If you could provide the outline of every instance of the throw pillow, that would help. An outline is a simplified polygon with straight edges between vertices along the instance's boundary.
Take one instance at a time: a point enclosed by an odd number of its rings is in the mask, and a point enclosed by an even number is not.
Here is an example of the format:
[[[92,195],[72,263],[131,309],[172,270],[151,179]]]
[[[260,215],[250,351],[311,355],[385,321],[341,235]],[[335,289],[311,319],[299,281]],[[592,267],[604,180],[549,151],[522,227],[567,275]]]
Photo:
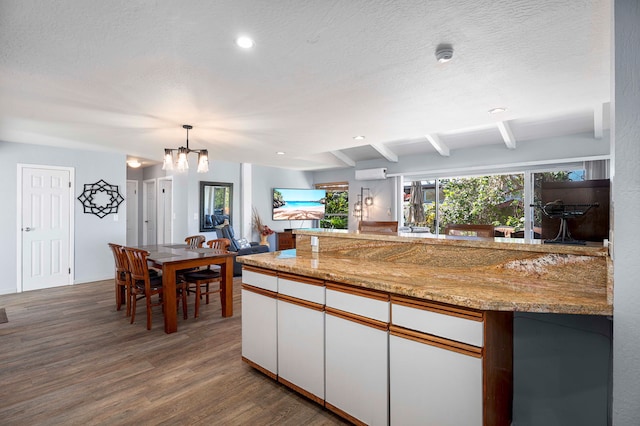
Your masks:
[[[239,239],[235,240],[237,245],[240,249],[250,248],[251,246],[250,242],[245,238],[241,238],[243,239]]]

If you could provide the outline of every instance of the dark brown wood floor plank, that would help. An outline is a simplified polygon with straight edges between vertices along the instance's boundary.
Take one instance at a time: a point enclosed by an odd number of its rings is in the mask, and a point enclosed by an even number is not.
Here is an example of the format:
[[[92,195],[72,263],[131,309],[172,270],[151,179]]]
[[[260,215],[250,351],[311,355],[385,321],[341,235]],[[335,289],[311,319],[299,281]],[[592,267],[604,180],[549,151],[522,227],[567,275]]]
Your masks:
[[[152,331],[146,331],[144,307],[139,305],[135,324],[130,324],[123,311],[115,310],[113,280],[0,296],[0,305],[6,309],[9,322],[0,324],[0,421],[3,425],[45,424],[83,425],[94,424],[125,425],[129,424],[250,425],[324,425],[348,424],[343,420],[314,403],[252,369],[241,361],[241,307],[240,282],[237,277],[234,282],[234,317],[222,319],[219,299],[214,297],[209,305],[202,304],[200,318],[193,319],[193,296],[189,301],[189,319],[183,321],[181,310],[178,321],[179,332],[170,335],[164,334],[161,308],[154,308]]]

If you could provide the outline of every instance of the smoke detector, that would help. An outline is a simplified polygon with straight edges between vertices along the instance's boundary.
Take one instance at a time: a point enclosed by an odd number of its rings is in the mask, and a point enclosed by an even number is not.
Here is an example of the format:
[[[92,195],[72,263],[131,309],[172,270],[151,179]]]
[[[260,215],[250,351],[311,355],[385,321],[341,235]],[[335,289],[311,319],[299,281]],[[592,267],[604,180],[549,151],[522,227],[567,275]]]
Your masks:
[[[447,62],[451,60],[453,56],[453,51],[454,53],[452,46],[448,45],[439,45],[436,50],[435,54],[436,58],[439,63],[443,63]]]

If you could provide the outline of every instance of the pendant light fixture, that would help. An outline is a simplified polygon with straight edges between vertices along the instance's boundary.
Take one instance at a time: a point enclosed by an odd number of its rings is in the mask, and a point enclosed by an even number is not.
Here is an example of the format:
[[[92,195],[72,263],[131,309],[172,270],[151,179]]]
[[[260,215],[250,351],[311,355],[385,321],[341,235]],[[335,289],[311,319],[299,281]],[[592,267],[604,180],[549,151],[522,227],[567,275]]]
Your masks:
[[[177,150],[177,159],[175,163],[176,170],[180,173],[186,172],[189,168],[187,155],[191,152],[198,153],[198,160],[197,173],[207,173],[209,170],[208,152],[206,149],[198,150],[194,150],[189,148],[188,132],[194,127],[186,124],[182,126],[187,132],[186,145],[175,149],[171,148],[165,148],[164,160],[162,170],[173,170],[174,166],[173,152]]]
[[[354,203],[353,216],[360,220],[364,218],[368,218],[369,213],[368,208],[372,206],[374,203],[373,197],[370,194],[370,189],[361,187],[360,194],[357,194],[357,201]]]

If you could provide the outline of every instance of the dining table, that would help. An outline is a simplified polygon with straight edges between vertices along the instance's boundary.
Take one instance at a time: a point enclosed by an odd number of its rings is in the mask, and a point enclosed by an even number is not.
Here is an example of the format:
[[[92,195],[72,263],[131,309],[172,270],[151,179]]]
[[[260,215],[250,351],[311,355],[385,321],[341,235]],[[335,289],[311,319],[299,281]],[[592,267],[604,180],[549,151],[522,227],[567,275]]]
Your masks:
[[[148,251],[147,259],[153,266],[162,270],[162,277],[164,290],[163,299],[164,323],[165,333],[173,333],[177,331],[176,290],[176,271],[212,265],[219,265],[221,269],[221,283],[222,317],[229,317],[233,315],[233,260],[237,253],[205,247],[192,248],[185,244],[159,244],[136,247]]]

